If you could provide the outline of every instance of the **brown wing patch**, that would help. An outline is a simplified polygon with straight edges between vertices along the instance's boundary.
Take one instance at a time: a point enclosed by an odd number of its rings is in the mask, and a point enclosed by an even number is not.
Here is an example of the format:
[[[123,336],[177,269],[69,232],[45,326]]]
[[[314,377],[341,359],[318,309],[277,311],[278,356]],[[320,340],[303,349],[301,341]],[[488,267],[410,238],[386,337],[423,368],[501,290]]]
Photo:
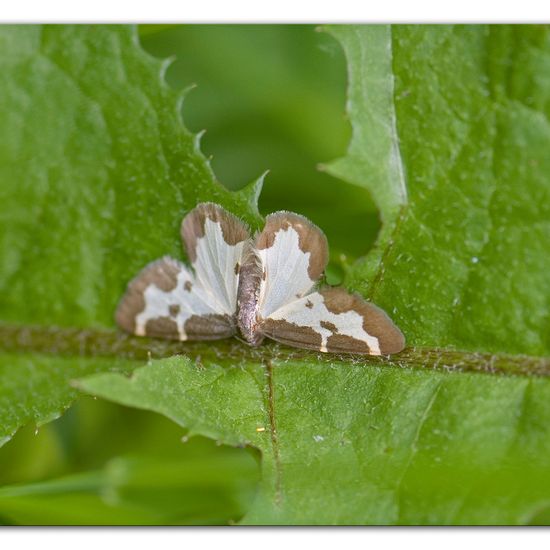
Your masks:
[[[327,351],[334,353],[348,353],[369,354],[373,353],[366,342],[356,339],[346,335],[338,334],[333,334],[327,338]]]
[[[245,224],[235,216],[231,214],[217,204],[211,203],[201,203],[186,215],[182,222],[181,231],[181,236],[184,242],[187,254],[192,263],[196,261],[196,252],[197,240],[205,235],[205,222],[207,218],[220,224],[225,242],[230,245],[234,245],[249,238],[249,231]]]
[[[135,323],[136,316],[144,310],[146,306],[144,296],[145,289],[153,282],[157,287],[166,292],[173,290],[177,285],[177,277],[182,268],[181,264],[176,260],[166,256],[149,264],[129,283],[125,294],[119,304],[115,316],[117,324],[122,328],[128,332],[135,333],[136,324]]]
[[[212,314],[207,315],[193,315],[184,323],[184,328],[186,339],[197,340],[215,340],[230,337],[235,334],[235,322],[228,316]],[[178,330],[178,326],[174,319],[167,317],[159,317],[148,320],[145,326],[145,335],[151,337],[159,337],[180,340],[181,336]]]
[[[332,323],[328,321],[321,320],[320,322],[320,326],[326,329],[331,331],[333,334],[337,334],[338,330],[337,326]],[[307,308],[307,303],[306,306]]]
[[[193,315],[184,323],[184,329],[189,339],[204,340],[213,340],[231,337],[236,333],[236,325],[234,319],[227,315],[210,314],[206,315]]]
[[[299,247],[304,252],[310,252],[311,255],[309,260],[308,275],[312,281],[316,281],[323,272],[328,262],[328,242],[323,232],[319,228],[306,218],[297,214],[289,212],[281,211],[267,216],[265,226],[263,230],[256,239],[256,247],[261,250],[272,246],[277,232],[281,230],[287,230],[290,226],[298,233],[299,239]]]
[[[371,303],[366,301],[357,294],[351,294],[340,288],[327,288],[320,291],[323,297],[326,308],[330,311],[337,314],[352,310],[360,314],[363,318],[363,328],[368,334],[378,338],[381,354],[391,354],[401,352],[405,345],[405,340],[403,335],[386,313],[382,309]],[[342,348],[334,351],[343,351],[346,344],[351,345],[350,337],[341,335],[332,335],[327,341],[327,348],[331,351],[333,347]],[[368,348],[365,343],[352,339],[360,347],[366,346]],[[368,353],[368,351],[357,351],[357,353]],[[355,352],[353,348],[349,351]]]
[[[263,321],[261,327],[262,334],[274,340],[290,346],[315,350],[319,351],[322,343],[322,338],[320,334],[311,328],[306,326],[301,326],[282,320],[275,320],[267,318]]]
[[[173,319],[166,317],[157,317],[157,318],[148,320],[145,326],[145,335],[151,337],[159,337],[173,339],[180,339],[177,324]]]

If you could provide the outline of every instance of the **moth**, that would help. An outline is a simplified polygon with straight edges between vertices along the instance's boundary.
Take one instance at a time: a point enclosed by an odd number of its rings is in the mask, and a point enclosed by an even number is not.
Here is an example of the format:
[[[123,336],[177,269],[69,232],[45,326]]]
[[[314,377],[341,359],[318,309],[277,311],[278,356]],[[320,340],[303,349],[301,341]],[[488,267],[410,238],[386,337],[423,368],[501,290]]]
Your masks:
[[[328,244],[324,233],[304,216],[282,210],[268,216],[263,230],[253,237],[243,222],[217,204],[201,203],[186,215],[181,224],[181,236],[192,268],[168,256],[148,264],[129,284],[116,312],[117,323],[123,329],[136,335],[186,340],[216,340],[240,335],[250,346],[259,346],[265,337],[290,346],[328,352],[378,355],[397,353],[404,348],[404,337],[384,311],[355,294],[333,287],[315,288],[328,263]]]

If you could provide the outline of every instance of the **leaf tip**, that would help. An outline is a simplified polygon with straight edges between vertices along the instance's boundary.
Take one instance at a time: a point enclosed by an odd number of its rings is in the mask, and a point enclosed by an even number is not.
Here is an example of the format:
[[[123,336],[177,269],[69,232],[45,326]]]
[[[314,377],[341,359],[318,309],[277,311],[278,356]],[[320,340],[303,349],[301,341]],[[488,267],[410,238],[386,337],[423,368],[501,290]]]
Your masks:
[[[16,430],[15,430],[9,434],[2,436],[0,436],[0,448],[6,443],[12,439],[16,432]]]
[[[262,192],[265,178],[269,173],[271,171],[266,170],[255,180],[254,180],[241,189],[239,192],[243,197],[249,206],[252,210],[254,215],[258,218],[262,217],[259,211],[258,204],[261,193]]]
[[[204,129],[194,134],[194,148],[196,153],[201,153],[201,141],[207,130],[205,129]]]
[[[161,60],[159,74],[160,79],[164,82],[166,82],[166,73],[170,66],[174,63],[176,59],[176,55],[172,55],[168,57]]]

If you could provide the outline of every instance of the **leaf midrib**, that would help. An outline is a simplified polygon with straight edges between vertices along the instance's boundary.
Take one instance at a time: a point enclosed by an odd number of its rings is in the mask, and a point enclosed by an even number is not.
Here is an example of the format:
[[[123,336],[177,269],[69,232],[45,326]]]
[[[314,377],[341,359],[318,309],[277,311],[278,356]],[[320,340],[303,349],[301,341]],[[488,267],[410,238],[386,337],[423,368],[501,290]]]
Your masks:
[[[356,356],[337,354],[327,354],[306,350],[290,348],[271,342],[256,348],[250,347],[234,339],[222,340],[214,342],[184,342],[137,337],[113,330],[5,324],[0,322],[0,351],[11,353],[33,353],[49,355],[88,357],[98,357],[142,361],[179,355],[184,355],[200,364],[206,361],[217,363],[229,362],[239,364],[250,362],[260,363],[268,366],[278,362],[299,361],[332,364],[385,366],[391,368],[407,368],[448,372],[472,372],[485,375],[550,377],[550,358],[516,354],[480,352],[428,347],[408,347],[401,353],[390,356]]]

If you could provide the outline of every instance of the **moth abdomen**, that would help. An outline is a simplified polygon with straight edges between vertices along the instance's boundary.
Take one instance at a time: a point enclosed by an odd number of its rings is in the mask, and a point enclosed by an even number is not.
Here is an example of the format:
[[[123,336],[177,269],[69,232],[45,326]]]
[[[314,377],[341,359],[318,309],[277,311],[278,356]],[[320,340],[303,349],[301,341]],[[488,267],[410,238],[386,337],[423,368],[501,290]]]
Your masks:
[[[259,329],[258,309],[258,305],[260,297],[260,286],[263,275],[263,268],[261,260],[251,241],[248,241],[244,246],[241,264],[238,269],[239,278],[237,296],[237,321],[240,332],[247,343],[253,346],[257,346],[261,344],[263,336]]]

